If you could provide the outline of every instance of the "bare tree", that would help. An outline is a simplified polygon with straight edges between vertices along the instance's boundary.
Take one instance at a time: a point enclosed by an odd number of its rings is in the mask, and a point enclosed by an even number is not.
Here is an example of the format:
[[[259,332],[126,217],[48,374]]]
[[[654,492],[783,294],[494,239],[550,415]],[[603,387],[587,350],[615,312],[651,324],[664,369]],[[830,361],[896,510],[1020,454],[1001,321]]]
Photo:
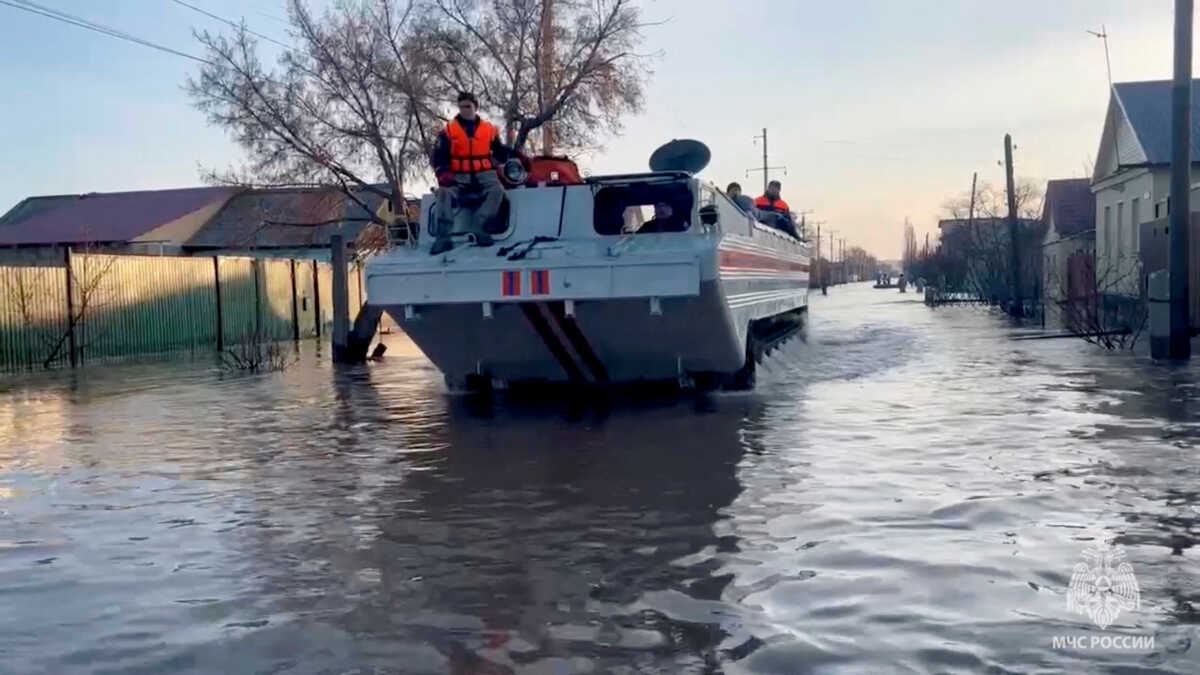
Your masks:
[[[858,275],[859,279],[863,280],[872,278],[876,275],[879,265],[877,258],[861,247],[856,246],[852,246],[846,250],[845,258],[852,274]]]
[[[632,0],[431,0],[432,10],[422,30],[433,61],[440,66],[436,80],[447,88],[475,91],[482,105],[503,119],[514,147],[523,148],[530,133],[553,120],[558,146],[565,151],[594,147],[603,133],[619,131],[622,115],[641,110],[644,78],[648,75],[646,56],[636,52],[642,40],[640,13]]]
[[[1037,219],[1041,215],[1044,193],[1041,183],[1029,177],[1020,177],[1015,182],[1014,190],[1018,219]],[[973,218],[1006,218],[1008,213],[1007,197],[1004,189],[995,187],[986,180],[977,186],[975,197]],[[950,218],[966,220],[971,216],[971,191],[964,192],[942,203],[942,210]]]
[[[960,273],[955,275],[961,286],[955,290],[969,293],[986,304],[1005,304],[1011,300],[1012,284],[1011,256],[1012,244],[1007,223],[1008,206],[1005,191],[985,182],[978,186],[971,212],[971,193],[965,192],[943,203],[943,211],[956,222],[942,230],[940,261]],[[1022,300],[1038,300],[1040,296],[1041,259],[1040,248],[1044,228],[1031,222],[1040,219],[1043,195],[1040,184],[1028,177],[1016,180],[1015,195],[1019,224],[1017,245],[1021,263],[1020,293]]]
[[[424,171],[438,119],[436,108],[445,93],[428,88],[439,70],[415,36],[417,5],[413,2],[340,0],[318,18],[299,0],[289,0],[288,11],[294,45],[283,50],[276,69],[268,69],[259,58],[255,37],[243,26],[228,36],[203,32],[196,35],[207,51],[207,60],[197,76],[187,79],[186,88],[197,107],[207,114],[211,123],[228,129],[248,155],[247,165],[239,170],[208,171],[212,182],[251,186],[335,187],[362,210],[350,219],[341,214],[335,220],[380,221],[369,195],[403,204],[404,180]],[[326,222],[289,224],[322,225]]]
[[[250,373],[275,372],[285,370],[299,360],[294,348],[272,339],[257,329],[247,335],[245,339],[236,344],[226,348],[219,353],[219,365],[221,369],[230,372],[241,371]]]
[[[906,218],[903,232],[902,269],[905,273],[912,274],[911,269],[918,256],[917,241],[914,228]]]
[[[97,323],[89,320],[99,314],[108,306],[110,289],[106,282],[113,272],[117,256],[104,254],[100,248],[89,242],[73,248],[71,264],[66,267],[67,282],[67,292],[71,294],[65,327],[54,335],[48,335],[44,344],[45,356],[42,361],[42,367],[48,369],[65,351],[72,364],[86,353],[86,349],[103,337],[104,333]]]

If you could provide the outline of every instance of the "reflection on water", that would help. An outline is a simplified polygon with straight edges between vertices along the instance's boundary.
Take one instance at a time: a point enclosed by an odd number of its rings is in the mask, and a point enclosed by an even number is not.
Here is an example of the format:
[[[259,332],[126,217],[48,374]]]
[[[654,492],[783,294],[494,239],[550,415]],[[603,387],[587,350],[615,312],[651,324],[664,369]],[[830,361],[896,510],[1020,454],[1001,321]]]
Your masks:
[[[399,336],[384,363],[336,373],[314,354],[285,374],[223,378],[199,365],[155,364],[9,381],[0,401],[0,661],[3,672],[947,672],[1142,669],[1194,673],[1197,588],[1196,387],[1193,369],[1167,369],[1063,341],[1013,341],[1003,319],[968,308],[932,311],[894,292],[841,288],[815,300],[809,340],[790,345],[770,362],[757,393],[690,400],[617,397],[604,403],[481,401],[445,396],[437,373]],[[1081,549],[1100,532],[1125,545],[1142,590],[1141,609],[1123,613],[1107,634],[1154,635],[1153,650],[1099,651],[1054,649],[1053,636],[1100,634],[1085,617],[1065,611],[1065,590]]]

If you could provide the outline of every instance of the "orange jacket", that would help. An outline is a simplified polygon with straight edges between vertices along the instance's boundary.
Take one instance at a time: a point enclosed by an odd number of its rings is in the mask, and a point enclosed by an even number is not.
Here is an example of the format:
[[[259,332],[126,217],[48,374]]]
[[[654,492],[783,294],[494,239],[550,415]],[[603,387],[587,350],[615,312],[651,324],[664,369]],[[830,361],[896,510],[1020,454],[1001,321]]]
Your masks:
[[[765,194],[757,198],[754,205],[756,209],[767,211],[772,211],[787,214],[790,212],[790,208],[786,201],[780,199],[770,200]]]
[[[475,173],[492,170],[492,144],[500,137],[496,126],[480,118],[476,127],[474,135],[469,135],[457,119],[451,119],[446,128],[446,134],[449,140],[450,170],[456,173]]]

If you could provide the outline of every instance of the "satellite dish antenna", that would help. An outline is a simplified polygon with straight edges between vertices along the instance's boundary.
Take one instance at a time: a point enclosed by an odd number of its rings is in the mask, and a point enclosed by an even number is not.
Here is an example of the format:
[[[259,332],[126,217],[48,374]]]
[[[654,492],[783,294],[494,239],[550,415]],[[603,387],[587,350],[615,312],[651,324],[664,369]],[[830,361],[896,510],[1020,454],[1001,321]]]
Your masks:
[[[689,139],[675,139],[659,147],[651,156],[649,162],[650,169],[655,172],[666,172],[681,171],[693,174],[698,173],[706,167],[711,159],[711,152],[705,144],[697,140]]]

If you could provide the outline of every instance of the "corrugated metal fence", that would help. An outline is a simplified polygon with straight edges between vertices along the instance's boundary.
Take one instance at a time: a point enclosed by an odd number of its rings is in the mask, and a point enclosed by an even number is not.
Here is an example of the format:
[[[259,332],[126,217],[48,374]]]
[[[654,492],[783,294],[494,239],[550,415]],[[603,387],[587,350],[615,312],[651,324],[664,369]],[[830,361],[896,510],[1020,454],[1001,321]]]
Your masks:
[[[244,341],[257,333],[267,339],[284,340],[328,336],[332,323],[332,270],[328,263],[309,260],[260,259],[236,257],[174,257],[74,254],[60,266],[0,266],[0,372],[69,366],[167,352],[211,352]],[[352,317],[365,301],[360,263],[349,264],[348,276]]]

